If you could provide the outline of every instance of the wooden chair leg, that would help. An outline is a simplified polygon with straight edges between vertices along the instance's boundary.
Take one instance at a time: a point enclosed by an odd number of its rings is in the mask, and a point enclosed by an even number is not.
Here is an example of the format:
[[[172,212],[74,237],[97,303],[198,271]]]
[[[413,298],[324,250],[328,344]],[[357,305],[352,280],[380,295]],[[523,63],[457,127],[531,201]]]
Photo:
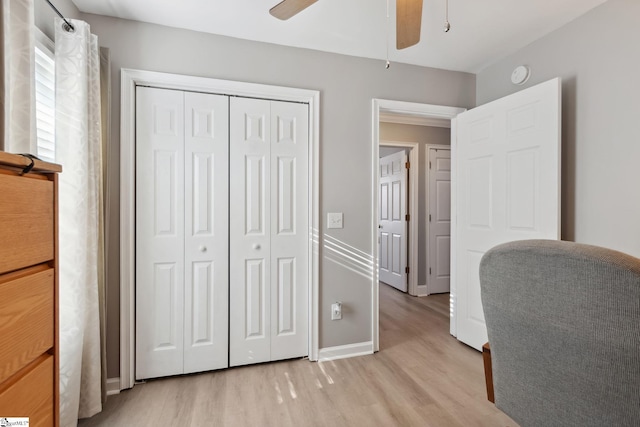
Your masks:
[[[491,352],[489,343],[488,342],[483,345],[482,350],[484,366],[485,378],[487,393],[487,397],[490,402],[495,403],[492,373],[492,369]]]

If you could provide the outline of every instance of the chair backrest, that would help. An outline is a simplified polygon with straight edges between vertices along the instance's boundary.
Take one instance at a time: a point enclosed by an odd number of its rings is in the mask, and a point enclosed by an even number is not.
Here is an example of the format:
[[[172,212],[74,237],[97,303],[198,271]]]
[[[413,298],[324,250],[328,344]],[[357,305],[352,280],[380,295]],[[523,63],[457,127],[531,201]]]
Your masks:
[[[481,294],[491,351],[495,405],[523,426],[640,426],[640,259],[609,249],[563,241],[525,240],[496,246],[485,254],[480,265]]]

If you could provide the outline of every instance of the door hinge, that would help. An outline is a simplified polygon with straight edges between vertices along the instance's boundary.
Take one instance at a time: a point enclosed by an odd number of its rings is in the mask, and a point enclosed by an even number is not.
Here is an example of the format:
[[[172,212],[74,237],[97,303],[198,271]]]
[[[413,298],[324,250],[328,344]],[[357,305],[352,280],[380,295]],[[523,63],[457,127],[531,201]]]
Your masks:
[[[406,274],[409,274],[409,270],[410,270],[408,266],[404,268],[406,269],[405,270]]]
[[[431,163],[431,161],[429,161],[429,169],[431,169],[432,168]]]
[[[431,222],[431,214],[429,214],[429,222]]]
[[[405,220],[408,221],[410,221],[410,215],[408,214],[405,215]]]
[[[431,272],[431,267],[429,267],[429,275],[433,274]]]
[[[410,162],[406,162],[405,165],[406,169],[410,169]]]

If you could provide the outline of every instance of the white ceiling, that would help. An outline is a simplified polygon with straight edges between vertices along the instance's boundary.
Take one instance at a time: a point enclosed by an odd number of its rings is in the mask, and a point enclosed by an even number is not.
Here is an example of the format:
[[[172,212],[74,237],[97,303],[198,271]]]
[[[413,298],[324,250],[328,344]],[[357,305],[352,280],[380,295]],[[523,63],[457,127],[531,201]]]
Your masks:
[[[395,0],[390,0],[390,19],[386,20],[387,0],[321,0],[287,21],[281,21],[271,16],[267,11],[280,0],[72,0],[82,12],[106,15],[246,39],[376,59],[386,60],[388,24],[389,57],[390,61],[475,73],[494,62],[569,22],[607,0],[450,0],[449,9],[450,33],[443,33],[446,0],[424,0],[421,41],[418,45],[401,51],[395,50]]]

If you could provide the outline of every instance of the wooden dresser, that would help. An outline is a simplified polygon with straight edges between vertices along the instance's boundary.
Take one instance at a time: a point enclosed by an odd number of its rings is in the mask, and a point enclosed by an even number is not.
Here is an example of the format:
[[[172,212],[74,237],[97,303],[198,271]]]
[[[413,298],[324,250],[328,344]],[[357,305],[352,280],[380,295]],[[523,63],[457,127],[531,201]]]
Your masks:
[[[0,417],[29,417],[31,426],[59,426],[58,343],[58,291],[57,194],[59,165],[35,161],[31,172],[20,174],[32,161],[26,157],[0,152]]]

